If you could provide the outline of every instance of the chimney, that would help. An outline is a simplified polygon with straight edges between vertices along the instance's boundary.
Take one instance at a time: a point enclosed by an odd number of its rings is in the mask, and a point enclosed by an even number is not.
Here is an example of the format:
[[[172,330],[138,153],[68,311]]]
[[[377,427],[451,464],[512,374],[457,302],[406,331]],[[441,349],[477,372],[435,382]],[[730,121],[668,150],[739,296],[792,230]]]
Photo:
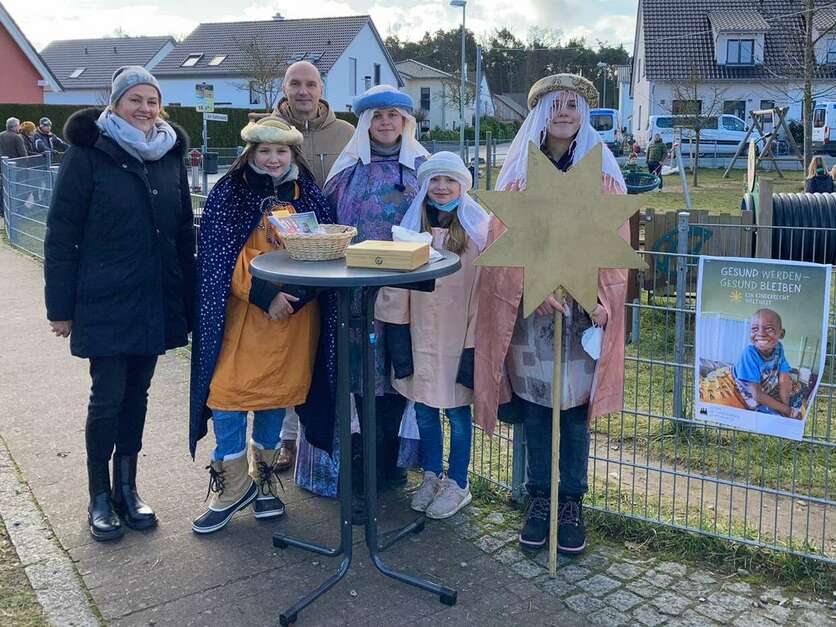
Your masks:
[[[277,12],[273,15],[272,19],[276,21],[284,21],[285,17],[279,12]]]

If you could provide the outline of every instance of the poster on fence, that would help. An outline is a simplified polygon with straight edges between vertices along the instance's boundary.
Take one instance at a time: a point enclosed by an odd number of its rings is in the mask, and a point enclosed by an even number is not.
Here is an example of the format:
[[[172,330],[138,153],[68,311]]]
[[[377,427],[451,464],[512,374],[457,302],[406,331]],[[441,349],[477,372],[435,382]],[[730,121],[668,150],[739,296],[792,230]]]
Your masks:
[[[737,429],[798,440],[802,439],[808,412],[813,403],[825,364],[830,292],[831,266],[811,263],[706,256],[700,258],[697,294],[695,336],[695,418]]]

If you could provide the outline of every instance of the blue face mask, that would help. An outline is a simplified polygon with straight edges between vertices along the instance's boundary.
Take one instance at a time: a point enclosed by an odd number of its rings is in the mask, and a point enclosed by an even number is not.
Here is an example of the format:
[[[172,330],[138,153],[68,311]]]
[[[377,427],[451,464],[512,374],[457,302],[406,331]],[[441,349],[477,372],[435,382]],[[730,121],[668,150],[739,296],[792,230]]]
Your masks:
[[[440,211],[445,213],[449,213],[455,210],[459,207],[461,202],[461,198],[459,197],[456,198],[443,205],[437,203],[428,197],[427,200],[427,204],[432,207]]]
[[[820,175],[824,175],[825,173],[825,169],[821,167],[817,167],[819,168],[816,168],[816,174]]]

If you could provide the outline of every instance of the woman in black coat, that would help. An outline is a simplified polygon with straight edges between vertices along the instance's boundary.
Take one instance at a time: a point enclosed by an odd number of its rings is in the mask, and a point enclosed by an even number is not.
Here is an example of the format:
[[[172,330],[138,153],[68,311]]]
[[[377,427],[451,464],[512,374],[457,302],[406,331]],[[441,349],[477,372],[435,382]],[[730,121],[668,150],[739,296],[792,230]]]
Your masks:
[[[69,338],[72,355],[89,359],[92,385],[85,432],[90,503],[88,510],[91,533],[96,540],[117,539],[124,533],[120,521],[132,528],[151,528],[158,522],[154,513],[138,496],[136,488],[136,463],[141,446],[147,405],[147,394],[159,354],[186,344],[192,318],[194,250],[193,215],[183,156],[189,144],[184,131],[160,119],[161,97],[157,80],[142,67],[128,66],[115,72],[110,105],[106,110],[86,109],[75,113],[65,125],[65,137],[72,143],[61,164],[48,216],[45,243],[45,287],[47,318],[55,335]],[[108,466],[115,447],[112,487]]]
[[[808,167],[808,174],[805,180],[805,193],[834,193],[834,182],[829,172],[826,170],[823,156],[818,155],[813,157]]]

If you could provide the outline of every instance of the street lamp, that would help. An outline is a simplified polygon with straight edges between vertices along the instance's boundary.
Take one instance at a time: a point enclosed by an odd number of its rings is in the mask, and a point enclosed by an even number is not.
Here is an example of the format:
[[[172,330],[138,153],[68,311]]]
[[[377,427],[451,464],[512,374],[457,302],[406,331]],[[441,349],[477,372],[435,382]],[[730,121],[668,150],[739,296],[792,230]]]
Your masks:
[[[603,96],[602,100],[601,107],[606,108],[606,99],[607,77],[607,71],[609,67],[609,64],[602,62],[598,62],[597,65],[598,68],[603,70]]]
[[[461,7],[462,11],[461,42],[461,77],[459,95],[460,140],[460,155],[463,160],[465,159],[464,146],[465,142],[464,135],[464,105],[466,61],[465,42],[465,20],[467,0],[450,0],[450,6],[457,7]]]

